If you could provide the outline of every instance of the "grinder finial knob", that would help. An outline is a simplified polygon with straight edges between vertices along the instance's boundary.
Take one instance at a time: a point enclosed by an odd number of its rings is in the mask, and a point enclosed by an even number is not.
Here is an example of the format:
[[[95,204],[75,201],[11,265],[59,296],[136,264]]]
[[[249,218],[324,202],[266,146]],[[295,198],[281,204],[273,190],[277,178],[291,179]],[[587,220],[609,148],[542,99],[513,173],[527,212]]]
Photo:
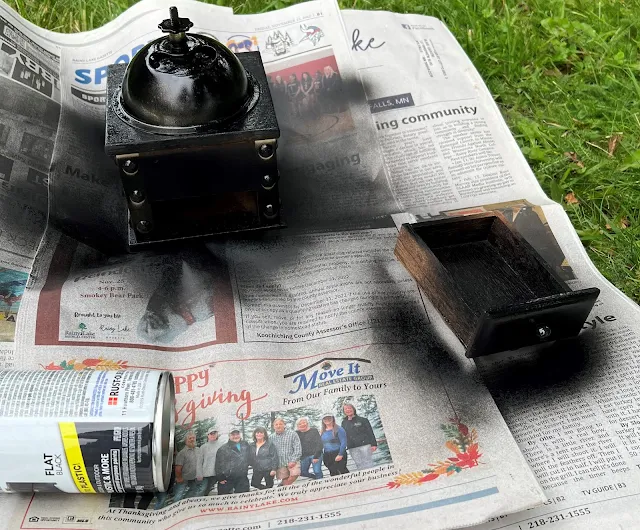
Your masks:
[[[169,8],[170,18],[164,20],[157,26],[163,33],[167,33],[175,35],[184,33],[190,29],[193,25],[189,18],[180,18],[179,16],[177,7],[173,6]]]

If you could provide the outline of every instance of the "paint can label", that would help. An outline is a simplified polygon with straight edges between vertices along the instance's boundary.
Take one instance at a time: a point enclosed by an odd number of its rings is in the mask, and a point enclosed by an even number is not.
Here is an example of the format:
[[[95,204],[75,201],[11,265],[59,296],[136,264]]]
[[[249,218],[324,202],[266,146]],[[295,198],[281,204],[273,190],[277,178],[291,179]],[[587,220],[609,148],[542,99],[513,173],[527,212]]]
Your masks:
[[[132,370],[67,372],[63,371],[7,371],[0,371],[0,430],[4,433],[0,440],[0,487],[3,491],[20,492],[45,491],[92,493],[121,493],[127,491],[155,491],[152,464],[154,417],[161,372]]]

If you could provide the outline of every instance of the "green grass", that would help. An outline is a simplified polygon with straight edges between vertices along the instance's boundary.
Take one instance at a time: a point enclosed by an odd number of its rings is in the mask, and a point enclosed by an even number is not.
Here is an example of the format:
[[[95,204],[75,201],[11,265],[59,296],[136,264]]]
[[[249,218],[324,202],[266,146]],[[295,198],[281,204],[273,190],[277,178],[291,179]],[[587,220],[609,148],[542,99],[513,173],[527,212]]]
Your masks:
[[[486,81],[514,135],[547,194],[564,205],[591,258],[606,277],[636,301],[640,301],[640,60],[639,52],[640,0],[503,0],[340,0],[343,8],[380,9],[431,15],[442,19],[456,36]],[[58,31],[78,31],[91,29],[108,21],[133,3],[121,0],[11,0],[9,4],[31,22]],[[219,0],[217,4],[233,6],[236,12],[249,13],[282,8],[297,2],[293,0]]]

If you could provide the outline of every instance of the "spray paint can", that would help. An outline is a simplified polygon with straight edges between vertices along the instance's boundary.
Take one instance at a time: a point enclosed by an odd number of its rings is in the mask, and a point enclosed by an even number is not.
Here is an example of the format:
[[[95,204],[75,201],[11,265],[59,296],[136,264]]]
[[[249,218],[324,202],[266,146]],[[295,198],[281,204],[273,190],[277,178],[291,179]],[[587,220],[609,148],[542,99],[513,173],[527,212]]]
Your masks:
[[[59,492],[82,493],[163,492],[168,489],[173,464],[175,417],[175,392],[173,378],[169,372],[126,369],[115,371],[46,371],[0,370],[0,490],[8,492]]]

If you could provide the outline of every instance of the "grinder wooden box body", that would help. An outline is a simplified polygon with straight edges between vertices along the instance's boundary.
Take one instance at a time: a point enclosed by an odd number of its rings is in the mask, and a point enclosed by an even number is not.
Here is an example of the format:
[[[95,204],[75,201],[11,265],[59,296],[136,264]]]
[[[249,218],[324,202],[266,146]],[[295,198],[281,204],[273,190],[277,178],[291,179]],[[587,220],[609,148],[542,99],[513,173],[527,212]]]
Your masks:
[[[396,245],[395,254],[419,284],[466,348],[466,356],[473,357],[514,349],[578,335],[599,294],[599,290],[595,288],[573,291],[523,238],[518,232],[511,228],[500,214],[489,213],[470,216],[403,225]]]

